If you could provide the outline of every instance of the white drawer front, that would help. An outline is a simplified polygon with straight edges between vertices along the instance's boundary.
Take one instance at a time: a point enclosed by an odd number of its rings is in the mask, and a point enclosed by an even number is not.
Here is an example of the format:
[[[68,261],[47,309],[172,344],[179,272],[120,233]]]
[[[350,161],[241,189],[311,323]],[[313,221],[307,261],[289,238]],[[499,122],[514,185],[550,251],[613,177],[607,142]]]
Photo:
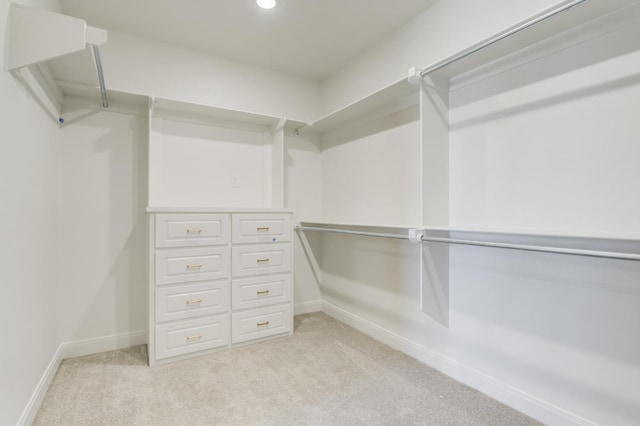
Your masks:
[[[157,288],[155,292],[155,316],[157,322],[163,322],[221,313],[229,311],[229,283],[226,281],[219,281],[194,284],[164,287]]]
[[[213,245],[225,245],[229,243],[230,225],[229,214],[157,214],[155,227],[156,241],[156,247],[179,247]]]
[[[232,248],[232,272],[234,277],[248,276],[261,274],[280,273],[290,271],[290,244],[268,244],[262,245],[240,246]]]
[[[285,305],[263,308],[232,314],[232,342],[237,343],[288,332],[292,330],[291,308],[289,303]]]
[[[233,310],[250,308],[287,302],[290,300],[291,286],[291,278],[290,274],[282,274],[284,275],[263,276],[251,278],[234,279],[232,283],[232,306]]]
[[[228,277],[229,269],[229,247],[222,248],[201,248],[157,250],[155,255],[156,269],[156,285],[171,284],[185,282],[200,281],[220,279]]]
[[[223,315],[221,316],[204,318],[200,319],[160,325],[156,326],[155,332],[156,344],[156,358],[157,360],[198,351],[224,346],[229,344],[229,315]]]
[[[232,217],[232,241],[234,244],[241,243],[252,243],[283,242],[290,241],[291,237],[291,215],[287,214],[234,214]]]

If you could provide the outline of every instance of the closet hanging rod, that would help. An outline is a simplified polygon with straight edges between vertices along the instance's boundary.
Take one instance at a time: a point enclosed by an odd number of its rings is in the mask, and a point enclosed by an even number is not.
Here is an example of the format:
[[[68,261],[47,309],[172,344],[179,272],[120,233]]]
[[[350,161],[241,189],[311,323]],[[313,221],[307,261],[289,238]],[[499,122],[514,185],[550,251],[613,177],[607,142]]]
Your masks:
[[[105,84],[104,79],[104,75],[101,62],[101,59],[98,46],[94,45],[91,45],[91,49],[95,60],[96,69],[98,77],[100,92],[101,93],[102,105],[103,108],[108,108],[109,104]]]
[[[615,252],[587,250],[579,249],[531,245],[527,245],[504,243],[495,243],[482,241],[459,239],[432,237],[421,235],[419,239],[423,242],[430,242],[477,246],[495,248],[500,248],[518,250],[524,251],[541,252],[558,254],[575,255],[589,257],[606,258],[622,260],[640,261],[640,254]]]
[[[570,9],[588,0],[575,0],[568,3],[530,20],[518,26],[497,35],[479,44],[443,60],[442,61],[424,69],[419,74],[422,79],[429,74],[447,66],[459,60],[471,55],[513,35],[544,21]]]
[[[409,228],[410,232],[416,236],[414,240],[409,234],[397,234],[381,233],[330,228],[305,226],[297,225],[294,229],[297,231],[316,231],[365,236],[400,239],[423,243],[427,242],[444,243],[460,245],[466,245],[527,251],[582,256],[588,257],[605,258],[623,260],[640,261],[640,254],[604,251],[587,250],[579,249],[557,247],[503,243],[496,243],[483,241],[437,237],[430,237],[420,232],[424,230]]]
[[[313,231],[328,232],[355,235],[367,236],[384,238],[403,239],[409,239],[408,235],[399,234],[381,233],[360,231],[356,231],[340,229],[305,226],[297,225],[294,229],[297,231]]]

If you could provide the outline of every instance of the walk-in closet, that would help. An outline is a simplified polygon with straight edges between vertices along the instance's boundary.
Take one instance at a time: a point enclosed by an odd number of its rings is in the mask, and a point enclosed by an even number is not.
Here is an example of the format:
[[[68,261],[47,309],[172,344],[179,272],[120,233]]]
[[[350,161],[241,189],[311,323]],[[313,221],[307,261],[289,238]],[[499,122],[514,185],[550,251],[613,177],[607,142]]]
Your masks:
[[[0,357],[0,424],[175,423],[179,420],[205,424],[470,424],[635,425],[640,420],[640,48],[640,2],[631,0],[537,0],[533,1],[405,0],[396,3],[280,0],[272,10],[259,10],[253,0],[188,5],[175,0],[103,3],[92,0],[1,0],[4,55],[0,97],[3,243],[2,326],[7,344]]]

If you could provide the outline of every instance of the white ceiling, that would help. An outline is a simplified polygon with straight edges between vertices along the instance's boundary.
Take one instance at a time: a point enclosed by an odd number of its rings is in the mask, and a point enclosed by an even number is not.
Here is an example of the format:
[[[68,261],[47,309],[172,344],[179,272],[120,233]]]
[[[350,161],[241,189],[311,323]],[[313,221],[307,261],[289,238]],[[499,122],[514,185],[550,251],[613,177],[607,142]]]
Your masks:
[[[259,9],[252,0],[60,0],[63,13],[85,19],[89,25],[109,30],[114,30],[209,53],[242,62],[317,80],[322,80],[439,0],[279,0],[279,6],[269,11]]]

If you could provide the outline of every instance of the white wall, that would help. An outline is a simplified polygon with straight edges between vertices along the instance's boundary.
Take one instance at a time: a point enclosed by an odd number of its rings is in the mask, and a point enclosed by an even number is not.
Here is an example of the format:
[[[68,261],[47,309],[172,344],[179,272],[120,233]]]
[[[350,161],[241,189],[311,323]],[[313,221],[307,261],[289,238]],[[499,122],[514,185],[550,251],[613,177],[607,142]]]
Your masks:
[[[151,41],[115,31],[109,31],[109,41],[101,49],[106,84],[109,89],[189,102],[306,121],[315,120],[319,114],[317,104],[319,86],[317,82],[262,68],[247,65],[206,54]]]
[[[73,342],[86,339],[145,331],[147,318],[146,244],[147,166],[147,117],[107,112],[100,112],[63,127],[58,138],[60,171],[59,250],[57,259],[59,267],[60,285],[56,298],[60,320],[60,337],[62,342]]]
[[[0,269],[4,272],[0,289],[0,328],[4,341],[3,348],[0,352],[0,424],[15,424],[21,416],[59,344],[57,309],[55,302],[58,283],[58,268],[55,256],[57,250],[58,198],[57,162],[59,157],[56,133],[57,127],[33,99],[8,73],[4,72],[0,75],[0,192],[3,201],[0,210],[0,221],[3,225],[2,244],[0,248]],[[3,0],[0,4],[0,45],[5,46],[6,29],[9,1]],[[44,3],[40,6],[55,6],[53,2]],[[3,55],[2,70],[6,68]]]
[[[636,192],[640,173],[638,159],[640,155],[640,125],[634,112],[640,110],[640,81],[636,71],[640,65],[640,31],[636,24],[580,46],[548,56],[524,67],[514,68],[453,92],[451,96],[450,126],[451,164],[451,223],[457,227],[524,229],[532,231],[629,236],[640,237],[640,197],[629,196]],[[602,57],[604,51],[608,56],[619,55],[612,58]],[[636,8],[636,14],[640,20],[640,8]]]
[[[394,226],[395,225],[414,226],[420,224],[420,128],[418,107],[412,107],[375,121],[336,130],[323,136],[322,153],[322,215],[323,221],[331,222]]]
[[[270,194],[265,193],[265,182],[270,182],[265,165],[270,153],[271,136],[260,129],[247,130],[228,128],[200,123],[188,123],[167,118],[155,117],[153,121],[149,161],[150,167],[149,206],[179,207],[191,206],[236,207],[271,207]]]

